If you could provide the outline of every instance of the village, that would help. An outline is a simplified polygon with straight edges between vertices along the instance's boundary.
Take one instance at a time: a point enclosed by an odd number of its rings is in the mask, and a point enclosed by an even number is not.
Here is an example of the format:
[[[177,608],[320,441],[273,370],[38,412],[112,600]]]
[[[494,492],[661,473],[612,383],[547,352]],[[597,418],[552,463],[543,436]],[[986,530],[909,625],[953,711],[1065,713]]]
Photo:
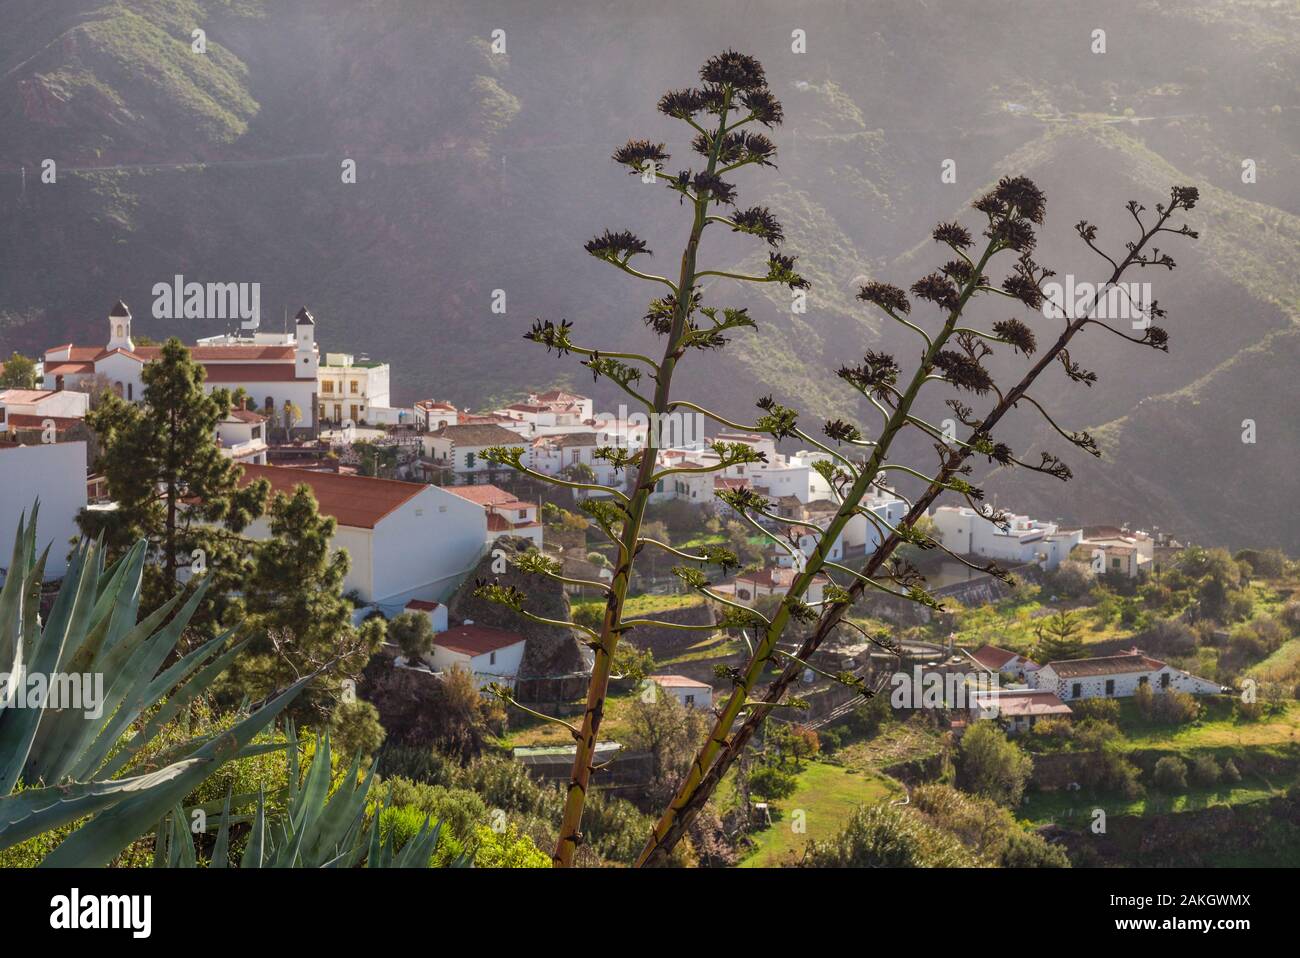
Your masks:
[[[322,515],[336,520],[332,549],[346,550],[351,562],[342,588],[353,604],[353,624],[414,613],[427,619],[432,640],[416,652],[388,642],[366,671],[397,670],[420,682],[441,682],[452,670],[468,672],[485,697],[504,689],[528,714],[511,714],[498,742],[540,782],[566,781],[575,749],[555,726],[530,720],[532,713],[574,714],[592,666],[591,651],[571,641],[567,656],[527,620],[503,618],[474,597],[474,587],[507,571],[506,559],[533,552],[553,559],[566,584],[556,597],[576,623],[595,620],[603,606],[598,587],[613,576],[612,554],[583,532],[582,502],[626,486],[628,478],[608,449],[639,453],[653,424],[631,417],[596,414],[592,399],[561,388],[523,395],[501,408],[472,412],[441,396],[398,408],[390,403],[388,363],[321,350],[317,318],[305,307],[293,318],[293,333],[230,334],[197,340],[187,350],[204,371],[204,390],[226,389],[239,398],[212,437],[223,456],[242,466],[242,485],[265,479],[273,496],[308,486]],[[1103,621],[1104,641],[1079,645],[1067,600],[1027,602],[1027,596],[1071,591],[1083,607],[1108,584],[1122,596],[1177,566],[1188,547],[1165,533],[1120,526],[1067,527],[1063,522],[1010,513],[995,524],[969,506],[939,505],[923,520],[932,537],[965,563],[917,558],[943,610],[933,611],[869,597],[806,669],[800,691],[804,712],[778,720],[834,743],[836,724],[863,712],[861,688],[875,687],[900,724],[925,715],[920,753],[892,755],[892,764],[925,758],[942,736],[955,747],[972,726],[990,722],[1012,739],[1060,738],[1071,718],[1096,719],[1096,703],[1148,702],[1154,696],[1232,697],[1238,693],[1217,678],[1199,675],[1185,648],[1143,649]],[[823,448],[781,452],[772,436],[723,429],[709,437],[697,422],[656,444],[657,464],[676,473],[655,485],[648,514],[654,536],[681,549],[726,544],[736,549],[741,567],[709,584],[716,602],[689,592],[663,564],[641,563],[628,602],[681,627],[639,628],[627,643],[650,665],[634,684],[615,684],[615,708],[596,748],[613,792],[643,786],[654,777],[654,757],[619,739],[628,704],[660,692],[686,710],[708,715],[727,692],[723,678],[750,638],[722,621],[725,605],[769,609],[788,589],[838,505],[820,462],[832,455]],[[79,537],[79,515],[116,508],[104,476],[95,471],[95,439],[85,420],[101,393],[135,403],[146,397],[142,372],[162,347],[133,335],[131,309],[120,301],[108,312],[105,344],[50,347],[35,365],[32,387],[0,390],[0,542],[12,539],[21,512],[39,499],[42,540],[54,543],[44,574],[53,585],[67,569],[62,543]],[[881,482],[862,503],[866,513],[843,527],[806,596],[815,605],[840,578],[835,569],[860,563],[907,512],[907,501]],[[757,530],[737,523],[724,499],[739,490],[763,497],[771,510]],[[983,608],[1021,616],[1014,630],[971,624]],[[866,642],[866,625],[899,635],[892,650]],[[272,537],[271,523],[261,517],[242,533],[253,541]],[[492,449],[518,448],[520,470],[502,464]],[[979,571],[990,560],[1011,571],[1010,581]],[[736,445],[751,451],[728,466],[719,458]],[[769,802],[757,802],[758,814],[770,822]]]

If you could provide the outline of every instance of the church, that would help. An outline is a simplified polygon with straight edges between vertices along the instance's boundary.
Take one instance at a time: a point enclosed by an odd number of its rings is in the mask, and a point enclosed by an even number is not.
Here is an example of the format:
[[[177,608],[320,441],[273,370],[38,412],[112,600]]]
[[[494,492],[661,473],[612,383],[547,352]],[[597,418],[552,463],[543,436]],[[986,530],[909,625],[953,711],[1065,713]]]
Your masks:
[[[200,339],[190,347],[191,357],[206,370],[205,390],[220,388],[234,391],[242,387],[259,410],[275,419],[289,402],[298,409],[294,430],[298,435],[315,435],[318,429],[317,381],[320,362],[315,337],[315,320],[305,306],[296,315],[293,333],[228,334]],[[111,389],[124,399],[133,402],[143,397],[142,369],[161,354],[161,345],[136,346],[131,335],[132,314],[126,304],[119,300],[108,315],[108,341],[103,347],[65,344],[44,351],[44,387],[48,390],[78,389],[88,391],[99,385]]]

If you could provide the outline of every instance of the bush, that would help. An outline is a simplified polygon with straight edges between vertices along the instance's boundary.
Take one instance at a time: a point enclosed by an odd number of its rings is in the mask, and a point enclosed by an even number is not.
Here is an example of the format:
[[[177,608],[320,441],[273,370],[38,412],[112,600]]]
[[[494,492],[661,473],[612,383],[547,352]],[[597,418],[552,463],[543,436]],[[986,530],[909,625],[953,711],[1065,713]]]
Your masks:
[[[331,718],[331,735],[339,754],[351,757],[359,752],[365,761],[375,754],[383,744],[386,733],[380,722],[378,711],[374,705],[361,699],[351,702],[340,702],[335,708]]]
[[[1022,832],[1013,832],[1009,836],[1007,845],[1003,852],[1000,863],[1003,867],[1014,868],[1071,868],[1069,859],[1064,849],[1058,845],[1050,844],[1039,835]]]
[[[963,790],[986,797],[1009,807],[1014,807],[1019,804],[1032,767],[1032,760],[1014,743],[1009,741],[1003,732],[991,722],[981,722],[968,729],[962,738],[957,761],[958,784]]]
[[[978,864],[974,856],[954,837],[926,822],[916,812],[886,804],[856,810],[842,832],[830,841],[810,843],[804,866],[833,868],[854,867],[968,867]]]
[[[1157,696],[1154,713],[1156,719],[1166,724],[1186,724],[1194,721],[1200,716],[1201,706],[1194,696],[1189,693],[1180,691],[1168,691]]]
[[[1226,784],[1238,784],[1241,780],[1241,775],[1233,760],[1230,758],[1225,761],[1221,771],[1221,780]]]
[[[1187,790],[1187,765],[1181,760],[1173,756],[1167,756],[1160,759],[1156,764],[1153,771],[1153,781],[1156,787],[1163,791],[1170,793],[1183,792]]]
[[[1207,754],[1197,755],[1193,760],[1190,772],[1191,781],[1197,785],[1207,787],[1219,782],[1222,772],[1214,758]]]
[[[1240,562],[1245,562],[1250,568],[1253,575],[1265,578],[1280,578],[1286,574],[1288,561],[1285,553],[1278,549],[1259,550],[1247,549],[1236,553],[1233,558]]]
[[[451,785],[455,768],[447,758],[431,747],[406,745],[397,743],[385,743],[379,754],[379,773],[386,779],[400,776],[417,783],[443,785]]]
[[[1045,595],[1076,599],[1086,595],[1093,586],[1093,578],[1086,564],[1072,561],[1063,561],[1056,569],[1046,573],[1043,577],[1042,591]]]
[[[749,785],[751,793],[761,797],[767,801],[777,801],[788,797],[796,790],[797,780],[794,775],[780,768],[770,765],[762,765],[750,774]]]
[[[1070,707],[1076,719],[1081,720],[1086,720],[1090,719],[1112,723],[1117,723],[1120,718],[1121,708],[1119,700],[1104,698],[1091,698],[1072,703]]]

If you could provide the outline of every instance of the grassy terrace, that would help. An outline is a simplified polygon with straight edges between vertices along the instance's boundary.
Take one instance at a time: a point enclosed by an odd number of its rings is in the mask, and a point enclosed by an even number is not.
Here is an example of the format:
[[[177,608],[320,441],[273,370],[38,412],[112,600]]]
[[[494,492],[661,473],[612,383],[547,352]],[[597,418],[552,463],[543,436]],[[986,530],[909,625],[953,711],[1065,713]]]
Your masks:
[[[1190,788],[1186,793],[1170,795],[1149,788],[1146,795],[1130,800],[1111,795],[1099,797],[1064,791],[1030,793],[1014,814],[1037,825],[1053,822],[1074,827],[1083,827],[1091,822],[1094,808],[1103,808],[1108,816],[1141,816],[1196,811],[1217,805],[1232,806],[1262,801],[1285,793],[1285,788],[1276,787],[1259,776],[1247,774],[1238,784],[1232,786],[1220,785]]]
[[[841,830],[850,815],[858,806],[875,804],[902,795],[902,786],[882,775],[863,772],[823,762],[811,762],[797,775],[798,787],[794,794],[780,802],[781,812],[774,813],[772,826],[752,835],[757,847],[740,863],[740,867],[775,867],[792,856],[798,858],[809,840],[828,840]],[[793,826],[802,810],[805,833],[795,833]]]

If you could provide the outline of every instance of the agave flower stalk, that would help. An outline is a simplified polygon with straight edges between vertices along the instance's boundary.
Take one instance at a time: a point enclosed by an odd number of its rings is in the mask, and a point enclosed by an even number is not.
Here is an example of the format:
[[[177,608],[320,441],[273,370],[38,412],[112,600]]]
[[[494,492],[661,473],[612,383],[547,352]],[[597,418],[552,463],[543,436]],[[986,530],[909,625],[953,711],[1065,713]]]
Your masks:
[[[736,188],[722,177],[748,165],[771,166],[776,148],[766,136],[749,128],[756,123],[770,128],[782,121],[782,108],[769,91],[762,66],[751,57],[729,51],[710,59],[700,70],[701,88],[668,92],[659,103],[659,111],[687,123],[695,132],[691,147],[705,158],[704,170],[667,174],[659,168],[670,159],[662,144],[634,139],[612,156],[633,174],[667,187],[688,204],[693,217],[675,281],[630,265],[633,257],[650,254],[644,241],[629,232],[606,232],[586,243],[587,252],[637,279],[665,287],[667,293],[652,301],[645,322],[664,339],[663,355],[657,362],[644,355],[585,348],[572,342],[570,322],[537,321],[526,337],[561,355],[576,353],[595,377],[610,380],[650,414],[651,424],[670,411],[675,367],[689,350],[714,350],[725,345],[729,331],[755,325],[744,309],[706,307],[702,302],[697,283],[707,276],[804,288],[809,284],[794,270],[794,258],[769,252],[766,274],[756,275],[699,268],[698,257],[706,227],[717,224],[762,238],[775,248],[784,237],[779,222],[763,207],[721,214],[710,209],[735,206]],[[661,438],[652,426],[639,452],[602,447],[595,455],[632,478],[625,490],[590,482],[552,478],[528,469],[522,448],[489,449],[486,457],[543,481],[602,497],[585,499],[580,507],[615,546],[618,558],[610,584],[600,587],[607,597],[600,630],[574,627],[587,635],[594,659],[581,726],[574,731],[576,754],[553,861],[558,866],[570,866],[581,837],[581,819],[617,645],[624,631],[642,625],[672,625],[648,620],[624,620],[623,611],[637,553],[644,547],[662,548],[683,559],[730,567],[736,558],[725,550],[709,549],[693,556],[640,535],[646,507],[659,481],[687,472],[720,472],[734,465],[763,458],[744,444],[715,443],[716,464],[697,467],[668,467],[659,462]],[[484,582],[477,593],[530,617],[522,591]],[[524,571],[565,582],[556,566],[533,557],[515,563]],[[654,380],[654,392],[646,394],[639,384],[646,373]]]
[[[1070,360],[1067,345],[1085,327],[1094,324],[1138,344],[1167,352],[1167,333],[1148,320],[1165,315],[1155,301],[1145,305],[1148,322],[1140,338],[1119,331],[1095,318],[1091,307],[1067,322],[1057,340],[1005,395],[988,381],[999,400],[981,420],[973,419],[972,410],[956,401],[948,402],[960,421],[972,430],[966,441],[948,440],[936,426],[908,416],[910,423],[936,439],[942,466],[896,527],[877,521],[884,537],[859,572],[836,566],[852,575],[849,589],[831,589],[815,626],[794,654],[784,655],[787,665],[758,701],[749,701],[751,675],[756,680],[775,647],[774,639],[754,651],[739,688],[694,762],[691,773],[655,827],[637,862],[639,866],[660,862],[671,851],[730,766],[848,610],[868,587],[880,587],[875,578],[900,544],[907,542],[938,548],[968,565],[974,565],[913,530],[914,526],[943,491],[958,491],[988,521],[1003,524],[1004,516],[975,504],[977,491],[960,477],[971,470],[966,460],[979,453],[1004,466],[1018,465],[1068,481],[1070,469],[1046,452],[1038,466],[1020,461],[1007,446],[991,442],[992,429],[1023,400],[1042,414],[1059,434],[1076,446],[1096,456],[1100,453],[1089,434],[1064,431],[1028,393],[1029,386],[1054,362],[1061,362],[1070,378],[1091,385],[1096,377]],[[1133,266],[1174,269],[1173,259],[1156,249],[1145,253],[1149,242],[1164,232],[1196,239],[1197,233],[1185,225],[1176,229],[1166,225],[1175,213],[1192,209],[1199,196],[1193,187],[1174,187],[1169,204],[1157,204],[1155,222],[1148,227],[1141,218],[1144,208],[1133,201],[1127,205],[1141,232],[1118,261],[1096,247],[1096,227],[1083,220],[1074,227],[1085,243],[1113,267],[1109,281],[1096,291],[1092,306]],[[994,336],[969,329],[956,329],[976,366],[985,353],[972,338],[1006,343],[1029,355],[1037,345],[1030,330],[1015,319],[994,324]],[[999,290],[984,284],[977,269],[973,271],[981,291],[1008,294],[1037,310],[1042,303],[1041,281],[1052,273],[1029,266],[1026,249],[1020,269]],[[795,580],[780,609],[800,608],[808,580],[803,575]],[[930,605],[933,599],[913,582],[903,597]],[[1006,573],[990,563],[984,570],[1005,577]],[[864,694],[871,694],[856,681],[844,680]],[[999,199],[997,190],[975,205]],[[841,423],[826,431],[847,435]],[[857,482],[845,497],[845,506],[858,488]],[[835,540],[829,535],[819,542],[818,556],[826,542]],[[955,235],[947,225],[934,234]],[[735,718],[746,715],[734,736]],[[1012,188],[1021,193],[1028,180]],[[898,307],[898,296],[894,300],[885,311]],[[966,376],[975,376],[974,368],[966,368]]]

